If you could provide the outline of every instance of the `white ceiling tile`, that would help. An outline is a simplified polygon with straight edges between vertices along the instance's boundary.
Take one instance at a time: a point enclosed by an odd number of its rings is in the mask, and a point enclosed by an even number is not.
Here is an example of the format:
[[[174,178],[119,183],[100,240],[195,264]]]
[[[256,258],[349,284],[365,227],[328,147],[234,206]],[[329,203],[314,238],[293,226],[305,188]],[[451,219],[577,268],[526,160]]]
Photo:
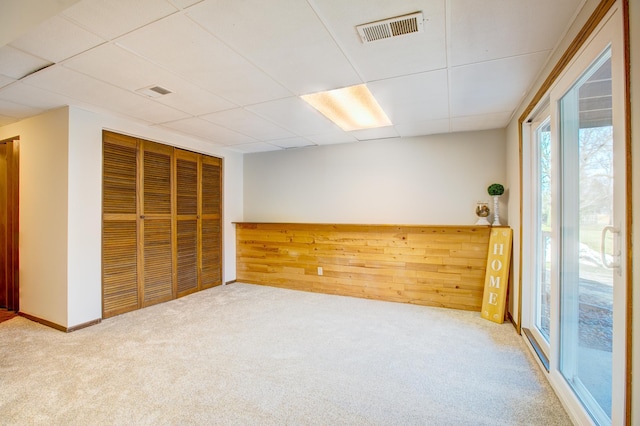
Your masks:
[[[333,144],[350,143],[358,141],[354,136],[346,132],[340,131],[332,132],[314,135],[305,136],[305,138],[318,145],[328,145]]]
[[[230,101],[242,106],[290,96],[290,92],[191,20],[182,15],[173,15],[127,35],[118,40],[118,44],[200,86]]]
[[[21,81],[18,81],[0,90],[0,99],[22,104],[27,105],[35,109],[46,110],[57,108],[67,105],[77,104],[77,100],[55,93],[32,86],[28,85]]]
[[[312,0],[310,2],[344,51],[365,81],[369,81],[428,71],[446,67],[445,2],[441,0],[407,0],[403,2],[383,0],[358,1]],[[354,26],[393,17],[408,14],[422,10],[424,18],[424,32],[366,44],[362,43]]]
[[[79,0],[18,0],[2,0],[0,3],[0,46],[4,46],[20,36],[30,31],[45,20],[59,13],[65,9],[78,2]]]
[[[548,51],[553,48],[562,34],[567,28],[581,0],[538,0],[534,2],[495,0],[458,0],[447,2],[450,10],[450,60],[452,66],[477,62],[542,51]]]
[[[208,91],[183,80],[172,82],[167,84],[167,86],[162,85],[160,86],[169,88],[173,93],[156,98],[155,101],[177,109],[193,115],[200,115],[224,110],[235,107],[236,105],[217,96]]]
[[[275,145],[279,147],[287,149],[288,148],[297,148],[309,146],[314,146],[314,143],[304,138],[300,137],[295,137],[293,138],[281,139],[277,140],[269,141],[270,144]]]
[[[272,151],[281,150],[282,148],[272,145],[268,143],[260,142],[255,143],[236,145],[228,147],[228,149],[246,154]]]
[[[11,78],[0,74],[0,88],[4,87],[16,81],[14,78]]]
[[[13,102],[5,100],[0,98],[0,115],[11,117],[18,119],[26,118],[43,112],[42,110],[38,109],[18,103]]]
[[[63,66],[117,86],[129,90],[135,90],[155,83],[157,79],[155,73],[162,70],[156,66],[133,54],[110,43],[106,43],[80,55],[65,61]]]
[[[215,144],[224,146],[228,145],[245,144],[257,141],[247,136],[230,130],[205,120],[198,118],[188,118],[181,120],[162,124],[162,126],[177,130],[195,136],[199,137]]]
[[[511,112],[505,112],[503,113],[486,114],[464,117],[455,117],[451,119],[451,131],[454,132],[470,131],[475,130],[500,129],[507,126],[512,114]]]
[[[394,125],[394,127],[401,137],[411,137],[424,135],[439,134],[450,132],[450,121],[447,117],[446,119],[432,120],[419,120],[411,121],[401,124]]]
[[[118,88],[61,66],[53,66],[22,80],[27,84],[67,96],[77,100],[109,110],[117,111],[121,114],[155,123],[180,119],[186,117],[185,113],[146,99],[141,96]]]
[[[31,54],[47,60],[56,63],[94,47],[104,42],[103,39],[89,32],[68,20],[62,18],[57,15],[47,20],[30,32],[15,40],[9,44]]]
[[[124,113],[133,117],[148,121],[152,123],[161,123],[180,119],[190,116],[187,113],[146,98],[124,91],[117,91],[118,96],[114,96],[116,102],[120,105],[119,109]]]
[[[233,108],[234,104],[213,94],[126,50],[112,44],[105,44],[65,62],[64,66],[103,81],[133,92],[141,88],[158,85],[171,91],[173,93],[154,99],[156,101],[193,115],[198,115]]]
[[[83,0],[62,13],[81,26],[103,38],[110,40],[176,12],[178,10],[165,0],[108,0]]]
[[[181,9],[185,9],[191,6],[199,3],[203,1],[204,0],[168,0],[177,7]]]
[[[356,72],[308,3],[295,0],[249,0],[247,1],[219,2],[213,1],[204,2],[190,9],[188,13],[190,17],[293,92],[299,95],[363,83]]]
[[[440,70],[376,81],[367,84],[371,92],[394,125],[417,121],[441,119],[448,117],[449,112],[448,97],[448,79],[446,70]]]
[[[292,97],[250,106],[245,108],[271,121],[296,134],[302,136],[339,131],[339,127],[326,118],[316,110],[301,99],[297,97]]]
[[[360,141],[367,140],[379,139],[394,138],[399,137],[399,135],[392,125],[386,127],[367,129],[348,132]]]
[[[453,117],[513,111],[528,89],[547,57],[546,51],[534,54],[525,55],[453,68],[451,72],[451,113]]]
[[[260,140],[265,141],[288,138],[296,135],[266,120],[251,112],[241,108],[237,108],[206,115],[199,117],[204,119]]]
[[[8,45],[1,47],[0,48],[0,74],[15,79],[19,79],[35,71],[52,64],[50,62],[34,56]]]

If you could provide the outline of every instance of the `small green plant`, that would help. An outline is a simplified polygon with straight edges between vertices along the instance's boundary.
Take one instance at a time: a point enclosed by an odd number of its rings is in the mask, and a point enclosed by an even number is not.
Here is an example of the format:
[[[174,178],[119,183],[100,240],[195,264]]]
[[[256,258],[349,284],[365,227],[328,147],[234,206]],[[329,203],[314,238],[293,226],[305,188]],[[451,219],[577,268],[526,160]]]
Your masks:
[[[499,196],[503,195],[504,191],[504,186],[495,182],[488,187],[488,194],[492,196]]]

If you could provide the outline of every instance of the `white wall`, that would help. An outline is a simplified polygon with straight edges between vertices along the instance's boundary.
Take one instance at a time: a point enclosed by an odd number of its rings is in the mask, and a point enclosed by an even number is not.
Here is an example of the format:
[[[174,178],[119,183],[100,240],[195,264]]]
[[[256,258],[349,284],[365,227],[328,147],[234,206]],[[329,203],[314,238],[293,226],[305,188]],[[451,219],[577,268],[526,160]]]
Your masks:
[[[485,131],[351,143],[245,155],[244,172],[244,221],[334,223],[392,224],[433,224],[472,225],[477,219],[475,212],[476,201],[489,199],[486,190],[491,183],[505,181],[505,135],[503,130]],[[504,203],[502,208],[507,220]]]
[[[67,228],[68,194],[67,160],[68,144],[68,115],[67,108],[62,108],[0,128],[0,140],[20,136],[19,227],[19,277],[20,311],[63,326],[67,326]]]
[[[70,116],[69,147],[68,151],[69,165],[69,178],[68,247],[68,322],[71,326],[85,323],[101,317],[102,306],[101,293],[101,222],[102,152],[101,145],[94,142],[94,129],[90,126],[83,126],[78,123],[91,122],[93,115],[77,108],[70,108]]]

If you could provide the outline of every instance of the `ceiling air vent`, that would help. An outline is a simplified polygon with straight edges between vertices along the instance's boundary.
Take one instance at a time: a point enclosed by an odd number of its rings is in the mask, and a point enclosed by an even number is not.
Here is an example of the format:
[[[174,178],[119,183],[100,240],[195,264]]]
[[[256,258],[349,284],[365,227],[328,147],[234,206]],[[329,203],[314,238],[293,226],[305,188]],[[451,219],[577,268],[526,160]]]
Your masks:
[[[363,43],[368,43],[384,39],[392,38],[404,35],[423,32],[424,28],[423,16],[421,12],[418,12],[410,14],[396,17],[369,23],[360,25],[356,27]]]
[[[172,93],[171,91],[167,89],[160,86],[154,85],[136,90],[136,92],[137,92],[150,97],[158,97]]]

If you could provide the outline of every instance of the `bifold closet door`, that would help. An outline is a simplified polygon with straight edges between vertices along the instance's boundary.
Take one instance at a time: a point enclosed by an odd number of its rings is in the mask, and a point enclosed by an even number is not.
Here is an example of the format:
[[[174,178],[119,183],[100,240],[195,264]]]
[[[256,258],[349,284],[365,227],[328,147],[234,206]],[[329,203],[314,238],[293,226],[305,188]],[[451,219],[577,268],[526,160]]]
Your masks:
[[[103,136],[103,234],[102,238],[103,280],[103,318],[109,317],[186,295],[222,283],[221,227],[221,159],[178,149],[165,145],[104,131]]]
[[[131,138],[106,131],[103,134],[103,228],[102,232],[103,316],[105,318],[137,309],[139,305],[138,278],[137,185],[137,141]]]
[[[201,199],[201,230],[200,234],[201,248],[201,288],[208,288],[222,284],[222,273],[221,204],[222,183],[221,178],[221,159],[213,157],[202,156]]]
[[[198,269],[199,259],[198,240],[199,214],[198,210],[199,198],[200,175],[199,171],[200,155],[194,153],[176,149],[175,153],[176,169],[176,192],[177,196],[176,211],[176,224],[177,292],[178,298],[196,291],[200,288]]]
[[[172,161],[173,147],[145,141],[140,141],[140,154],[142,167],[139,174],[143,191],[139,191],[140,221],[139,229],[141,258],[139,259],[141,298],[141,306],[147,306],[174,299],[173,284],[172,197]]]

